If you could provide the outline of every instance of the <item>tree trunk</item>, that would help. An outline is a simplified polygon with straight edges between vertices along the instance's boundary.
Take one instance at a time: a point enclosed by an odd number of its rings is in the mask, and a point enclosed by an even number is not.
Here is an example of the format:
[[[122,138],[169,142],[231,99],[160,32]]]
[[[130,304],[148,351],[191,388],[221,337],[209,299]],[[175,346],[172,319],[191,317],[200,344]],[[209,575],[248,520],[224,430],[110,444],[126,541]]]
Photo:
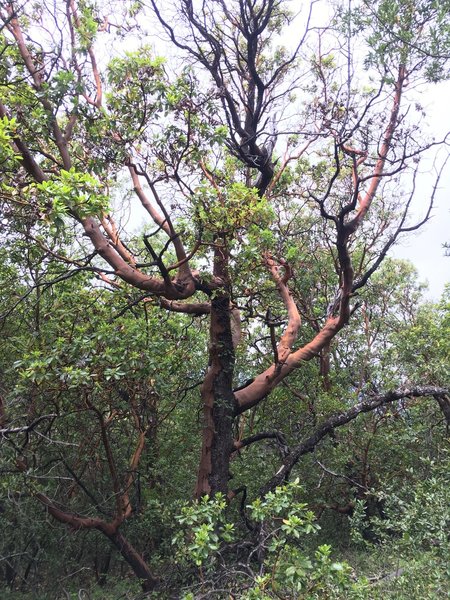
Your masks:
[[[450,397],[446,394],[442,394],[444,395],[436,395],[435,397],[446,420],[447,425],[447,429],[450,429]]]
[[[149,567],[143,558],[123,535],[118,531],[112,533],[108,533],[104,532],[110,540],[119,551],[125,560],[130,566],[137,577],[141,580],[143,589],[146,592],[154,590],[158,583],[158,579],[154,577]]]
[[[228,490],[230,454],[233,444],[232,428],[235,411],[235,399],[232,389],[233,372],[235,359],[231,327],[231,312],[229,296],[224,295],[214,298],[211,303],[210,328],[210,364],[202,388],[202,396],[204,411],[204,424],[201,455],[195,494],[198,499],[202,495],[220,492],[226,495]]]

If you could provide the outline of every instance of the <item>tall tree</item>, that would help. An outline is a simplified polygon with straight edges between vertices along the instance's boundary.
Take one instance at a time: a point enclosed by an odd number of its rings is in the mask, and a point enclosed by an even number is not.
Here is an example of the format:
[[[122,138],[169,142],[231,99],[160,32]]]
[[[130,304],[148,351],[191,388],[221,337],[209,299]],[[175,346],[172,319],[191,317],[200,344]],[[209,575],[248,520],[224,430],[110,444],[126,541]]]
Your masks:
[[[323,389],[330,391],[330,353],[341,329],[361,314],[358,296],[400,235],[419,227],[429,216],[443,166],[438,168],[430,199],[417,223],[408,219],[420,154],[440,142],[425,141],[409,112],[423,110],[409,91],[421,83],[446,76],[449,41],[448,4],[416,0],[342,5],[327,23],[317,26],[314,2],[301,17],[291,14],[289,1],[205,0],[199,4],[189,0],[163,7],[157,1],[122,3],[109,15],[106,5],[69,0],[49,8],[43,3],[3,2],[1,8],[0,121],[3,221],[12,238],[20,237],[77,272],[89,272],[107,287],[126,293],[129,308],[150,301],[165,311],[209,318],[209,344],[202,385],[203,433],[195,496],[220,492],[230,496],[230,459],[242,440],[235,440],[236,424],[307,362],[319,360]],[[156,23],[175,48],[174,67],[156,56],[149,45],[133,48],[135,31],[146,30],[146,23]],[[428,395],[434,391],[427,386],[376,395],[346,412],[344,420],[406,395]],[[129,201],[138,218],[144,215],[151,225],[139,239],[125,233],[124,215]],[[68,524],[87,525],[60,509],[42,492],[39,496],[55,517]],[[116,481],[117,521],[120,525],[129,508],[125,490]],[[26,282],[38,291],[51,283],[44,270]],[[301,444],[274,479],[285,478],[303,450]],[[108,63],[101,49],[113,40],[119,51]],[[292,29],[292,44],[281,44],[285,28]],[[256,332],[264,331],[253,347],[244,348]],[[324,434],[335,426],[333,419],[324,424]],[[140,33],[139,38],[152,43],[151,35]],[[148,573],[149,588],[157,581]]]

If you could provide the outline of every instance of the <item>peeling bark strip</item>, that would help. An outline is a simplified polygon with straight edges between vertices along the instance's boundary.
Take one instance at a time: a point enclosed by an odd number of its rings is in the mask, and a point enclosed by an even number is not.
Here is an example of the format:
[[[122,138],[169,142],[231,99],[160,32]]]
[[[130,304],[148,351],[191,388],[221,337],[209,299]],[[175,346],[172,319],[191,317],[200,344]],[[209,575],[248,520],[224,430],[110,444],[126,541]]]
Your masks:
[[[232,425],[235,412],[235,399],[232,389],[232,384],[235,356],[232,336],[230,300],[226,295],[212,299],[211,306],[210,337],[210,365],[202,387],[202,394],[204,421],[202,446],[198,477],[195,493],[197,499],[205,494],[213,494],[217,492],[227,493],[228,489],[230,454],[233,444]]]
[[[383,395],[378,395],[358,403],[348,410],[330,417],[320,425],[313,434],[293,449],[287,456],[278,472],[261,488],[260,495],[263,496],[280,485],[282,485],[289,476],[292,469],[303,455],[314,451],[319,442],[336,428],[344,425],[356,418],[359,414],[369,412],[383,405],[394,402],[403,398],[412,397],[434,397],[442,407],[441,401],[448,397],[449,389],[432,386],[414,386],[416,387],[406,388],[391,391]]]

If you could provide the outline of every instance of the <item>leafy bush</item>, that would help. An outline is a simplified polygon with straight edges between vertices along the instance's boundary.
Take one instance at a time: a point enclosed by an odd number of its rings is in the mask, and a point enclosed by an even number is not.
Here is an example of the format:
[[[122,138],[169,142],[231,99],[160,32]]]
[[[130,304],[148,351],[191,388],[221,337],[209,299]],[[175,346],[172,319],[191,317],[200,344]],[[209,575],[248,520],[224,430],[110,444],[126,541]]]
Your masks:
[[[247,546],[246,558],[239,565],[227,563],[227,550],[245,547],[242,542],[236,542],[237,533],[233,525],[226,521],[227,502],[223,496],[218,495],[212,499],[206,496],[198,502],[185,505],[177,519],[182,527],[173,540],[177,548],[178,563],[186,567],[193,563],[199,568],[202,594],[214,591],[220,581],[222,592],[239,593],[242,600],[262,600],[271,598],[300,599],[359,597],[366,587],[366,580],[356,583],[352,577],[352,570],[348,563],[333,561],[331,545],[321,544],[313,553],[306,549],[306,538],[318,531],[319,527],[315,521],[315,516],[305,503],[297,501],[301,490],[298,479],[247,505],[249,521],[253,523],[251,542]],[[192,587],[184,596],[185,600],[197,598]],[[223,574],[217,578],[217,572],[222,569]]]

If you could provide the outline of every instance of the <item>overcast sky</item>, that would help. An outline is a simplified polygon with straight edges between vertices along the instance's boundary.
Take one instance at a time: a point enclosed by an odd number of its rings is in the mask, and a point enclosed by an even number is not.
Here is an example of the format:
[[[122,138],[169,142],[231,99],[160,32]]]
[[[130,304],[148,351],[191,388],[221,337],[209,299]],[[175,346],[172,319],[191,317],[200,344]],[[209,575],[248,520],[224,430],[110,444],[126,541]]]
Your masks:
[[[450,256],[446,258],[443,244],[450,241],[450,160],[443,174],[436,195],[431,220],[417,232],[407,234],[391,253],[395,257],[406,258],[412,261],[418,270],[421,280],[427,280],[429,284],[428,298],[438,300],[442,293],[446,283],[450,282]],[[429,90],[422,94],[421,101],[426,109],[427,115],[426,119],[434,136],[441,140],[450,129],[450,82],[437,85],[430,85]],[[425,173],[432,168],[433,153],[429,159],[422,162],[420,170],[425,172],[417,178],[417,191],[414,207],[414,213],[418,219],[426,212],[434,179],[432,173]],[[438,161],[442,162],[450,152],[450,138],[449,145],[440,149],[438,153]]]

